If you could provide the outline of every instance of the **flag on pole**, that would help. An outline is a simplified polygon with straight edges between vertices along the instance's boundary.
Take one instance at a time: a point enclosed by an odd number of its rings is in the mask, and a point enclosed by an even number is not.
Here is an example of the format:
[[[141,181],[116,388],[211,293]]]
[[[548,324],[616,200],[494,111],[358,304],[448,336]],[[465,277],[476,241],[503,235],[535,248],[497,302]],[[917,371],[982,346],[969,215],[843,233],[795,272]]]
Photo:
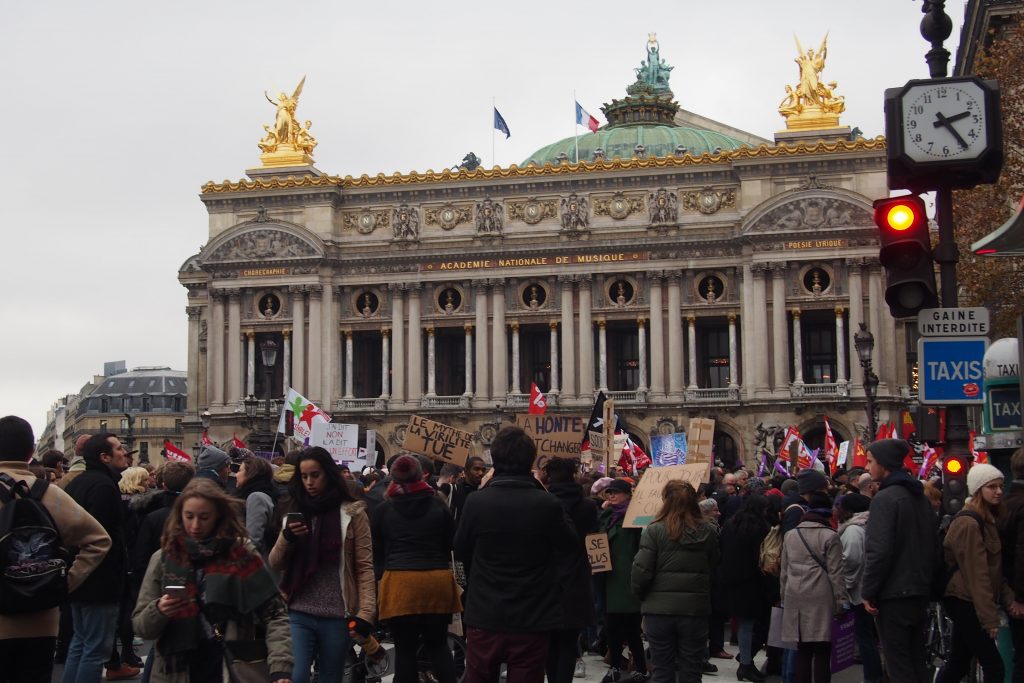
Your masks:
[[[531,388],[530,401],[528,409],[528,414],[542,415],[546,413],[546,409],[547,407],[545,395],[540,391],[536,383],[532,383]]]
[[[642,448],[633,442],[631,438],[627,435],[618,462],[618,467],[628,474],[637,474],[641,469],[645,469],[650,466],[652,462],[650,458]],[[616,434],[622,434],[621,430],[617,430]]]
[[[969,433],[969,450],[974,459],[974,464],[989,464],[988,453],[985,451],[978,451],[975,447],[975,443],[976,431],[972,429]]]
[[[919,479],[926,479],[928,474],[938,461],[939,455],[939,451],[930,446],[926,446],[922,459],[922,465],[918,474]]]
[[[187,462],[191,463],[192,459],[190,455],[175,446],[169,441],[165,440],[164,448],[165,458],[169,460],[174,460],[182,462]]]
[[[293,428],[296,438],[307,439],[311,434],[313,420],[320,420],[327,422],[331,422],[331,417],[303,396],[293,389],[289,388],[279,421],[278,428],[279,433],[285,433],[285,424],[286,414],[289,409],[292,413]]]
[[[590,114],[576,101],[575,103],[576,119],[576,124],[586,127],[592,132],[596,132],[599,127],[599,121],[594,116]]]
[[[213,441],[209,437],[207,431],[204,429],[202,433],[201,444],[202,446],[214,445]]]
[[[599,391],[588,424],[584,431],[581,443],[581,452],[590,451],[590,442],[589,435],[590,431],[603,431],[604,427],[604,422],[603,415],[606,398],[603,391]]]
[[[790,462],[790,446],[800,440],[800,436],[795,426],[790,425],[786,430],[783,441],[780,447],[777,459],[787,463]]]
[[[867,455],[863,445],[860,439],[856,438],[854,441],[854,448],[853,467],[862,468],[866,467],[867,463]]]
[[[900,438],[905,439],[909,439],[914,433],[916,429],[912,416],[909,410],[902,411],[901,428],[901,434]]]
[[[235,433],[233,433],[232,438],[232,447],[242,449],[248,448],[245,442],[239,439]]]
[[[824,418],[825,432],[825,438],[822,451],[823,451],[825,461],[829,467],[830,475],[834,475],[836,467],[836,462],[838,454],[838,446],[831,429],[826,415]]]
[[[505,134],[507,139],[510,138],[510,130],[505,120],[498,110],[494,106],[494,129]]]

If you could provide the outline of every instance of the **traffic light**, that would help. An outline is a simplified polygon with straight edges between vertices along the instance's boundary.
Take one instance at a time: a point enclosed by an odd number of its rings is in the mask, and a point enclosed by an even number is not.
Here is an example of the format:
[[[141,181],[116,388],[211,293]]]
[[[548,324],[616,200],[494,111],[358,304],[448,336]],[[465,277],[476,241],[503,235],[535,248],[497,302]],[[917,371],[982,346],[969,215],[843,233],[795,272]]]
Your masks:
[[[967,495],[967,476],[969,468],[969,463],[965,457],[958,455],[951,455],[947,454],[944,459],[943,466],[943,511],[948,514],[955,514],[962,509]]]
[[[899,197],[881,199],[874,201],[874,218],[880,232],[880,262],[885,267],[887,278],[885,298],[893,317],[915,316],[921,309],[938,307],[931,245],[924,202],[917,195],[907,195]]]

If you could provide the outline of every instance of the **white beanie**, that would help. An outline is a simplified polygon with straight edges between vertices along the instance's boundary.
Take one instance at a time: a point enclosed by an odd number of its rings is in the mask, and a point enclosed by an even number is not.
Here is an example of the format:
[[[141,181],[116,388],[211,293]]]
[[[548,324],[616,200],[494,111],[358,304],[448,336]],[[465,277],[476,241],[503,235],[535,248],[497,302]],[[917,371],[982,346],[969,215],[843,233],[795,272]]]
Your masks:
[[[1000,480],[1004,479],[1004,473],[997,468],[989,464],[975,464],[970,468],[967,478],[967,485],[968,491],[971,496],[975,496],[980,488],[996,480]]]

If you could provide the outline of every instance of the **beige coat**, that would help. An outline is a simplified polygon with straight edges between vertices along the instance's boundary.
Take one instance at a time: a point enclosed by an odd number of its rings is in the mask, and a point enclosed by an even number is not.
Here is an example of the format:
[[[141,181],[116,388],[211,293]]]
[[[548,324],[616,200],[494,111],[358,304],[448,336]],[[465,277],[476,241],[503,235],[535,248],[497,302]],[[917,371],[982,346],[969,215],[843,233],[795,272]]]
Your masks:
[[[781,590],[784,609],[782,640],[793,642],[820,642],[831,641],[831,620],[842,611],[843,603],[849,602],[843,571],[842,545],[838,534],[831,528],[815,522],[805,521],[786,534],[783,541],[781,572]],[[827,571],[821,567],[801,540],[801,535],[816,558],[825,564]]]
[[[163,593],[164,576],[163,567],[163,551],[159,550],[152,556],[143,581],[133,615],[132,622],[136,635],[147,640],[159,640],[170,618],[161,613],[156,606]],[[271,673],[286,673],[291,677],[293,669],[293,662],[289,619],[283,602],[279,601],[281,607],[266,623],[266,643],[268,651],[267,660]],[[154,648],[154,659],[150,683],[189,683],[188,672],[166,673],[159,650]],[[259,552],[251,541],[246,540],[246,549],[255,556]],[[230,624],[225,637],[232,639],[232,626]]]
[[[93,572],[110,550],[111,539],[100,523],[78,504],[62,489],[51,484],[44,494],[42,500],[43,505],[49,512],[65,546],[80,549],[69,569],[67,577],[69,592],[74,590]],[[55,608],[16,616],[0,616],[0,640],[19,638],[57,637],[59,628],[59,609]],[[29,469],[27,463],[10,461],[0,461],[0,471],[26,483],[30,488],[37,479]]]
[[[373,556],[370,529],[365,502],[351,502],[341,506],[342,561],[340,565],[342,596],[346,611],[372,624],[376,619],[376,585],[373,564]],[[269,555],[269,563],[272,568],[281,572],[287,570],[295,546],[284,537],[283,529]]]
[[[985,522],[984,534],[977,520],[965,515],[954,517],[947,531],[943,544],[946,564],[959,567],[948,583],[945,594],[973,603],[981,626],[987,631],[999,627],[998,605],[1008,607],[1014,601],[1014,594],[1004,578],[1002,571],[1002,548],[999,534],[994,522]]]

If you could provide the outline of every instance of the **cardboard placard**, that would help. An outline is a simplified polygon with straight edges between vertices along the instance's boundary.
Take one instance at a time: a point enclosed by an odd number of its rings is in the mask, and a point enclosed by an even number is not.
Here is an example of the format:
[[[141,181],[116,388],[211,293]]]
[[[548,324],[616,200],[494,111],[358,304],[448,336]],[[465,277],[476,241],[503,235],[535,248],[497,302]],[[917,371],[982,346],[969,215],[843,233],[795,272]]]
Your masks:
[[[317,420],[313,422],[310,438],[310,445],[324,447],[331,455],[336,463],[349,465],[360,462],[358,451],[358,425],[354,424],[334,423],[329,423]]]
[[[444,463],[449,463],[464,466],[469,455],[473,434],[415,415],[411,415],[403,443],[403,449],[426,456]]]
[[[625,515],[623,526],[627,528],[642,528],[651,523],[662,507],[662,492],[666,483],[673,480],[687,481],[696,489],[701,484],[707,481],[708,467],[706,463],[698,463],[649,468],[644,474],[634,492]]]
[[[579,458],[580,448],[588,418],[577,415],[536,415],[524,414],[516,416],[516,424],[526,432],[536,443],[538,457]]]
[[[585,543],[591,568],[593,574],[611,571],[613,569],[610,551],[608,536],[606,532],[588,534],[585,538]]]
[[[712,451],[714,434],[715,420],[704,418],[692,418],[687,433],[687,440],[688,448],[686,460],[687,464],[706,463],[710,466],[713,460],[713,455]]]

